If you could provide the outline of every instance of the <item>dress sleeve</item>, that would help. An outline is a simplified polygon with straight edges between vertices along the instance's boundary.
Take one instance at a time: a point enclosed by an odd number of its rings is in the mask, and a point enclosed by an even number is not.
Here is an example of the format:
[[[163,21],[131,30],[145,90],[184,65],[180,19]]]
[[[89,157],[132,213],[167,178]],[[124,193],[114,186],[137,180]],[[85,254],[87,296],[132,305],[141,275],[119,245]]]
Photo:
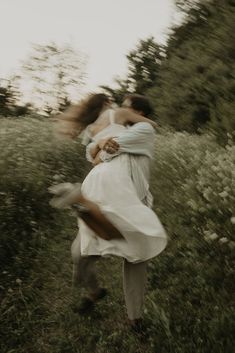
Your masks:
[[[89,162],[93,163],[94,161],[94,159],[91,155],[91,151],[90,153],[91,149],[92,149],[96,146],[96,142],[90,142],[86,147],[86,158]]]
[[[88,146],[87,145],[92,141],[92,137],[90,131],[90,127],[89,124],[83,132],[81,136],[82,142],[81,140],[82,145]]]

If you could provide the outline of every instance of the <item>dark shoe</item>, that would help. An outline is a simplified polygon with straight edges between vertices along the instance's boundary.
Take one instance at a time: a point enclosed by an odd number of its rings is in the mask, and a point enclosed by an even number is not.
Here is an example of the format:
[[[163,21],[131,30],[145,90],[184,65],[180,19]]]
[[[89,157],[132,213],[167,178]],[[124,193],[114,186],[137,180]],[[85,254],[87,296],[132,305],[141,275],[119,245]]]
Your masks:
[[[108,292],[106,288],[99,288],[99,289],[91,298],[87,297],[83,297],[79,306],[76,310],[80,315],[84,315],[92,311],[94,308],[95,303],[106,296]]]
[[[96,294],[93,295],[92,298],[95,303],[96,301],[101,299],[105,297],[108,293],[107,289],[105,288],[99,288],[99,289]]]
[[[81,302],[78,308],[76,308],[75,312],[77,312],[81,315],[84,315],[88,313],[93,310],[94,306],[94,301],[87,297],[83,297],[85,298],[82,298]]]
[[[130,320],[129,323],[131,330],[131,331],[137,335],[142,338],[147,338],[147,329],[145,325],[144,324],[142,319],[138,319],[134,320]]]

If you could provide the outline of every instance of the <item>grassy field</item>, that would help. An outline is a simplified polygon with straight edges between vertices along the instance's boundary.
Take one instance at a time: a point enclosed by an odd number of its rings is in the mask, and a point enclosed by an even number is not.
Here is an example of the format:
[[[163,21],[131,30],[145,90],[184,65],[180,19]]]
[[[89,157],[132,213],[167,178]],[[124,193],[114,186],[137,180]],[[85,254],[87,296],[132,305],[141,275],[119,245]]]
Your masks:
[[[169,243],[167,249],[149,264],[147,293],[144,314],[144,320],[148,329],[148,337],[143,341],[128,329],[122,290],[121,260],[113,258],[103,259],[98,266],[101,281],[109,289],[109,296],[99,303],[90,316],[82,317],[76,312],[81,293],[71,290],[71,270],[70,245],[76,233],[76,220],[68,215],[52,209],[48,206],[47,187],[53,182],[82,180],[89,168],[83,159],[84,151],[78,142],[72,144],[60,141],[54,136],[47,120],[31,119],[18,120],[2,119],[0,147],[1,152],[0,207],[0,257],[1,261],[0,286],[1,309],[0,332],[0,353],[113,353],[117,352],[180,353],[231,353],[234,346],[234,304],[232,298],[234,287],[234,226],[235,222],[234,147],[230,136],[225,147],[219,146],[212,135],[193,136],[185,133],[162,132],[156,140],[156,154],[152,169],[152,189],[155,199],[154,207],[169,235]]]

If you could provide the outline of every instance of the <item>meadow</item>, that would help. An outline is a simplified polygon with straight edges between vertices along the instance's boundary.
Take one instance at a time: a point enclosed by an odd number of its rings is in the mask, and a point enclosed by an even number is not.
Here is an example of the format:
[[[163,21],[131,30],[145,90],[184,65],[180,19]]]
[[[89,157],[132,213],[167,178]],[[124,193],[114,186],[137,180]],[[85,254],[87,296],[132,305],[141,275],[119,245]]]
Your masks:
[[[212,132],[196,135],[185,132],[176,132],[162,129],[157,135],[155,157],[152,163],[151,188],[155,200],[154,208],[167,231],[169,238],[168,246],[162,254],[149,263],[148,284],[144,314],[148,334],[144,341],[128,330],[122,291],[121,260],[114,258],[102,260],[99,266],[100,278],[109,291],[109,296],[99,303],[91,315],[81,318],[77,312],[77,306],[80,294],[71,289],[71,269],[70,246],[76,232],[76,220],[69,212],[54,210],[49,205],[48,186],[54,183],[82,181],[90,167],[84,157],[84,149],[79,140],[71,142],[60,139],[53,132],[53,123],[48,119],[33,116],[21,118],[0,118],[0,258],[1,264],[0,281],[0,352],[5,353],[113,353],[117,352],[180,353],[232,353],[234,345],[234,304],[231,297],[234,290],[235,166],[235,148],[232,135],[227,134],[227,142],[221,146]]]

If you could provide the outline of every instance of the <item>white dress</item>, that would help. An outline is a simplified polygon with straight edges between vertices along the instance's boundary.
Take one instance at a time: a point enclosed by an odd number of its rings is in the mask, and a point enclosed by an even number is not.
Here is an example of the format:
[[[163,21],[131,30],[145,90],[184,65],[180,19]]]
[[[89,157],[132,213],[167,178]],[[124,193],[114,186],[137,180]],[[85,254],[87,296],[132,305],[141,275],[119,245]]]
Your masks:
[[[167,236],[156,214],[148,207],[141,202],[137,195],[136,190],[131,177],[130,162],[130,155],[123,153],[108,162],[101,163],[92,169],[85,179],[82,185],[82,192],[85,197],[98,204],[104,214],[116,227],[123,235],[124,239],[104,240],[98,236],[79,218],[79,233],[73,244],[73,252],[76,247],[76,243],[80,243],[82,256],[97,255],[105,256],[108,255],[113,255],[122,257],[133,263],[142,262],[154,257],[163,251],[167,243]],[[122,125],[113,122],[94,136],[93,139],[95,142],[107,137],[115,136],[123,132],[126,128]]]

